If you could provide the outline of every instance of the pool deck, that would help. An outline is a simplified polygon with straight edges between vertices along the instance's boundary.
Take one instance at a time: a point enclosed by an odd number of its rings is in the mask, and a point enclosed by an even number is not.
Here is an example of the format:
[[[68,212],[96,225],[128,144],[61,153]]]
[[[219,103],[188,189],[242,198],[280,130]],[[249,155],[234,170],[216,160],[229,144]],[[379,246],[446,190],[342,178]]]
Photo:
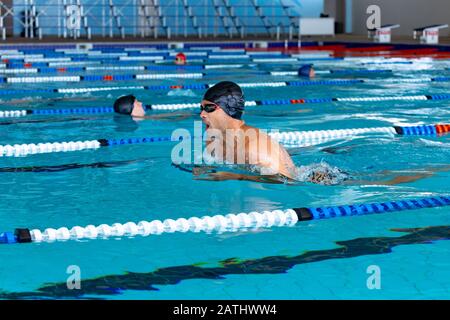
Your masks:
[[[30,39],[19,37],[9,37],[6,41],[0,40],[0,45],[19,44],[40,44],[44,45],[58,43],[144,43],[155,42],[155,43],[178,42],[199,42],[203,43],[208,42],[236,42],[265,41],[273,42],[286,41],[281,36],[279,40],[275,38],[263,37],[231,38],[227,37],[209,37],[204,39],[200,39],[196,37],[173,37],[169,39],[162,37],[157,38],[151,37],[144,38],[140,37],[126,37],[125,39],[117,38],[93,37],[90,40],[82,37],[75,39],[71,38],[45,37],[40,40],[36,38]],[[333,37],[329,36],[305,36],[300,39],[304,42],[335,42],[358,43],[379,44],[363,35],[339,34]],[[391,44],[399,44],[420,45],[419,41],[412,38],[412,36],[393,36]],[[439,45],[450,46],[450,36],[445,37],[441,36]],[[298,41],[295,37],[292,41]]]

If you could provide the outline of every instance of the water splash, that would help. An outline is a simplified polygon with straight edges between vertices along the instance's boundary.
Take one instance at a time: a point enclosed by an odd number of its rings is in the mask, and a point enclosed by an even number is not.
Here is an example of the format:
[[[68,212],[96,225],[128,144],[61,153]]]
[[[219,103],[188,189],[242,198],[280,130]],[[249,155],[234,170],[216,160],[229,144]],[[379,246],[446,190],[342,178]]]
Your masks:
[[[310,182],[323,185],[336,185],[341,183],[344,181],[349,179],[349,174],[336,167],[330,165],[324,161],[319,162],[321,163],[315,163],[303,166],[297,167],[295,176],[297,181],[304,182]]]

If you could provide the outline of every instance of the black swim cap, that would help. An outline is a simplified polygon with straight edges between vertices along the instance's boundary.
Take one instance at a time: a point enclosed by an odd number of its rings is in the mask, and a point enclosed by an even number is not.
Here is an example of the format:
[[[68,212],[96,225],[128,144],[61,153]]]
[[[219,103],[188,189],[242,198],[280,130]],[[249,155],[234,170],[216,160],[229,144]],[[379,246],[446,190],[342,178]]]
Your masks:
[[[243,93],[240,87],[236,83],[228,81],[224,81],[218,83],[212,87],[208,89],[204,95],[203,100],[207,100],[212,102],[218,105],[231,117],[237,119],[241,119],[242,114],[244,110],[245,101]]]
[[[134,95],[125,95],[127,96],[122,96],[117,99],[114,103],[114,111],[118,113],[123,114],[130,115],[132,112],[136,98]]]

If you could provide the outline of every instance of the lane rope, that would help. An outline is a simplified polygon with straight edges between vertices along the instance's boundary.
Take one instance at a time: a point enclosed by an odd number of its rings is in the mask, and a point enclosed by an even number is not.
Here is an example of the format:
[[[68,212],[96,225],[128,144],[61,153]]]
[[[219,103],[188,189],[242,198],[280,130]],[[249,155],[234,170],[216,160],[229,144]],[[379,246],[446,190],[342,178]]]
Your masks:
[[[335,139],[353,136],[365,133],[384,133],[401,135],[406,136],[436,136],[448,133],[450,132],[450,124],[436,124],[434,125],[410,126],[378,127],[372,128],[343,129],[307,131],[301,131],[268,133],[270,136],[284,144],[303,144],[308,145],[311,141],[316,142],[317,139]],[[18,157],[35,154],[63,152],[78,151],[103,147],[123,145],[140,144],[157,142],[172,141],[181,141],[183,137],[177,139],[166,136],[158,137],[145,137],[101,139],[81,141],[57,142],[47,142],[26,144],[0,145],[0,156],[11,157]]]
[[[200,232],[213,233],[234,232],[242,230],[287,226],[291,227],[300,222],[333,218],[397,212],[411,210],[450,206],[450,196],[435,196],[425,198],[409,200],[401,200],[376,203],[346,205],[327,207],[303,207],[280,210],[221,215],[172,219],[133,222],[94,225],[68,227],[41,229],[17,228],[12,232],[0,232],[0,243],[4,244],[49,242],[90,239],[104,239],[113,238],[158,235],[163,233],[186,232]]]
[[[136,74],[114,75],[96,75],[74,76],[51,76],[29,77],[6,77],[0,78],[0,82],[15,83],[33,83],[56,82],[72,82],[95,81],[124,81],[139,80],[160,79],[183,78],[201,78],[206,74],[202,73],[176,73],[171,74]]]

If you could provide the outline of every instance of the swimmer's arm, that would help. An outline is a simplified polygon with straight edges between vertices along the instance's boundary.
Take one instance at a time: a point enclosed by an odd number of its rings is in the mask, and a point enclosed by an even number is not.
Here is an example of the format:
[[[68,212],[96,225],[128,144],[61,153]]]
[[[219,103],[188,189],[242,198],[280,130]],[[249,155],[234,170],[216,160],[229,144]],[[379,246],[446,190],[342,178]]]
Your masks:
[[[258,182],[271,183],[275,183],[280,184],[284,182],[280,180],[280,176],[272,175],[259,176],[240,174],[230,172],[220,171],[216,171],[216,167],[212,166],[195,166],[190,169],[177,164],[172,163],[172,167],[173,166],[183,171],[190,172],[194,175],[194,180],[220,181],[231,180],[244,180]],[[207,174],[207,176],[203,175]]]
[[[434,174],[430,172],[425,172],[420,174],[412,175],[401,175],[395,176],[395,177],[388,180],[371,181],[369,180],[353,180],[345,181],[344,184],[349,185],[384,185],[389,186],[401,184],[405,183],[409,183],[432,176]]]
[[[208,173],[208,171],[212,172],[216,172],[216,167],[212,166],[198,166],[196,165],[192,166],[188,166],[172,163],[171,165],[174,167],[179,169],[179,170],[191,173],[196,176],[203,174]]]
[[[280,184],[285,183],[279,179],[281,178],[275,175],[259,176],[250,175],[219,171],[220,172],[216,172],[208,173],[208,177],[197,177],[193,179],[198,180],[218,181],[233,180],[243,180],[257,182],[269,183]]]
[[[346,184],[352,184],[352,185],[356,184],[361,185],[359,184],[376,185],[395,185],[414,182],[422,179],[430,177],[439,172],[445,172],[450,171],[450,165],[444,165],[446,166],[434,167],[426,167],[424,172],[413,174],[401,174],[394,177],[388,180],[371,181],[369,180],[350,180],[343,183]],[[391,175],[394,171],[385,170],[379,173],[383,176]],[[408,171],[405,171],[401,173],[408,173]]]

